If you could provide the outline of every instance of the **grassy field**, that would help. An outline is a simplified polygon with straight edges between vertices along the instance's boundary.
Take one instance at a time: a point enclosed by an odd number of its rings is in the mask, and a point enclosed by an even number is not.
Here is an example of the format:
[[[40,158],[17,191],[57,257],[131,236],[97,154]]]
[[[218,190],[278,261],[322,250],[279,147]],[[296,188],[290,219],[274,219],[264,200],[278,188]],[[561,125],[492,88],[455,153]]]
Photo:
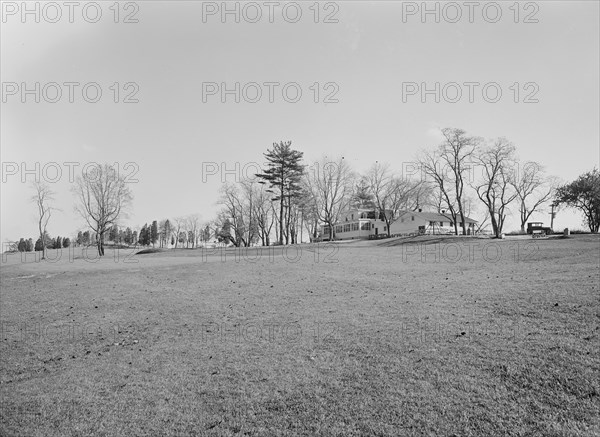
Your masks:
[[[38,263],[13,256],[3,259],[1,277],[0,436],[85,436],[278,435],[587,436],[600,435],[600,238],[590,235],[567,238],[486,240],[467,238],[431,238],[309,246],[244,250],[181,250],[133,256],[128,251],[110,252],[100,261],[82,259],[81,251],[64,252],[59,260]]]

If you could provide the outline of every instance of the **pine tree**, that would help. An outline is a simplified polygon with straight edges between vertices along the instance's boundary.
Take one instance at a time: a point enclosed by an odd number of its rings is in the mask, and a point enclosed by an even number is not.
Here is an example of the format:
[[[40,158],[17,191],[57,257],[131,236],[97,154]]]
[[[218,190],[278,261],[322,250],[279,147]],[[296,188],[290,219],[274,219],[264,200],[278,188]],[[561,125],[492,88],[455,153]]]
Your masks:
[[[363,178],[359,182],[356,186],[354,190],[353,198],[352,198],[354,206],[357,208],[364,209],[362,208],[374,209],[375,205],[371,191],[367,180]]]
[[[300,184],[301,178],[305,168],[300,164],[304,153],[291,149],[291,141],[286,142],[274,143],[273,149],[267,151],[264,155],[268,162],[266,171],[256,175],[271,187],[268,191],[277,195],[272,200],[279,201],[280,211],[278,219],[279,225],[279,243],[283,245],[284,227],[284,222],[286,226],[286,245],[289,241],[290,229],[290,216],[293,203],[300,195],[302,191]],[[284,208],[287,208],[287,215],[284,215]]]
[[[158,224],[156,220],[155,219],[152,223],[150,231],[150,241],[152,244],[154,248],[155,246],[155,244],[158,240]]]
[[[82,237],[82,243],[87,246],[88,245],[91,243],[91,236],[89,231],[84,231]]]
[[[118,240],[118,226],[115,224],[110,228],[108,238],[110,241],[117,242]]]
[[[142,246],[146,245],[145,244],[146,232],[147,228],[147,224],[144,224],[144,225],[141,229],[138,236],[138,243]]]
[[[133,243],[133,235],[132,231],[130,227],[127,227],[124,233],[124,240],[125,244],[129,245]]]

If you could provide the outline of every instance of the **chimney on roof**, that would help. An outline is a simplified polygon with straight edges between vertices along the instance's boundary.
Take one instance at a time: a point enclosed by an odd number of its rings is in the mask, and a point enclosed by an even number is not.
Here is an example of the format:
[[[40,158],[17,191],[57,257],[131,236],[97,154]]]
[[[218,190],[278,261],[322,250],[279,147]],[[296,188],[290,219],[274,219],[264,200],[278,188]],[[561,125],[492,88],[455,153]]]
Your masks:
[[[418,212],[422,212],[422,209],[420,208],[419,207]]]

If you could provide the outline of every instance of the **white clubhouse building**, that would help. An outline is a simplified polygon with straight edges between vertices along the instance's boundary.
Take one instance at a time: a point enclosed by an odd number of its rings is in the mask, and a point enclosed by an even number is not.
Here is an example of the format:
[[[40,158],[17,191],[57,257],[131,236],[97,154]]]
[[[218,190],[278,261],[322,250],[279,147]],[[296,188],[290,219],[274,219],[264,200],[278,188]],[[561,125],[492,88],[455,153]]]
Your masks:
[[[442,212],[405,211],[392,223],[390,232],[388,231],[386,223],[374,209],[352,209],[340,215],[340,219],[334,226],[334,240],[341,240],[378,238],[385,235],[397,236],[415,234],[454,234],[454,223],[450,214]],[[465,216],[467,234],[474,235],[477,221]],[[322,225],[320,235],[325,242],[330,239],[330,230],[328,225]],[[461,233],[462,223],[458,222],[458,226]],[[460,221],[460,215],[456,218]]]

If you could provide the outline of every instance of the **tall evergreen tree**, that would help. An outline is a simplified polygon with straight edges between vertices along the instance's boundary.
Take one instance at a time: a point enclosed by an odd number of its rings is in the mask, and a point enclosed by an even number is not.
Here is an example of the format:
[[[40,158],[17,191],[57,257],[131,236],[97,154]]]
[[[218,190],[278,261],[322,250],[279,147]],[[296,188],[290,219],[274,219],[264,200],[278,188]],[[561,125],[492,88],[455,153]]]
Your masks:
[[[130,227],[128,227],[125,229],[124,236],[124,240],[125,244],[129,245],[133,243],[133,235],[132,231]]]
[[[118,226],[115,224],[110,228],[108,238],[110,241],[117,242],[118,240]]]
[[[150,231],[150,241],[152,244],[155,248],[155,244],[158,240],[158,224],[156,220],[155,219],[152,223]]]
[[[270,189],[276,196],[272,200],[279,202],[279,217],[277,218],[279,223],[279,243],[283,245],[284,229],[284,223],[286,226],[286,245],[289,241],[291,208],[296,198],[300,197],[301,191],[301,180],[304,169],[301,163],[303,153],[295,150],[291,148],[291,141],[283,142],[273,144],[273,149],[267,151],[264,155],[267,160],[267,167],[262,173],[257,175],[263,182],[269,184]],[[284,208],[287,208],[287,214],[284,214]]]
[[[143,246],[149,245],[148,244],[148,239],[149,241],[148,234],[148,227],[146,223],[142,228],[139,233],[138,240],[139,244]]]
[[[172,228],[171,223],[169,219],[168,218],[165,222],[164,229],[165,242],[168,247],[169,243],[169,236],[171,236],[172,232]],[[172,236],[171,239],[172,240],[173,240]],[[173,243],[174,242],[170,243],[173,244]]]
[[[355,208],[366,209],[375,209],[375,204],[373,195],[370,190],[370,187],[368,182],[365,178],[361,178],[359,182],[356,184],[352,198],[353,203]]]

